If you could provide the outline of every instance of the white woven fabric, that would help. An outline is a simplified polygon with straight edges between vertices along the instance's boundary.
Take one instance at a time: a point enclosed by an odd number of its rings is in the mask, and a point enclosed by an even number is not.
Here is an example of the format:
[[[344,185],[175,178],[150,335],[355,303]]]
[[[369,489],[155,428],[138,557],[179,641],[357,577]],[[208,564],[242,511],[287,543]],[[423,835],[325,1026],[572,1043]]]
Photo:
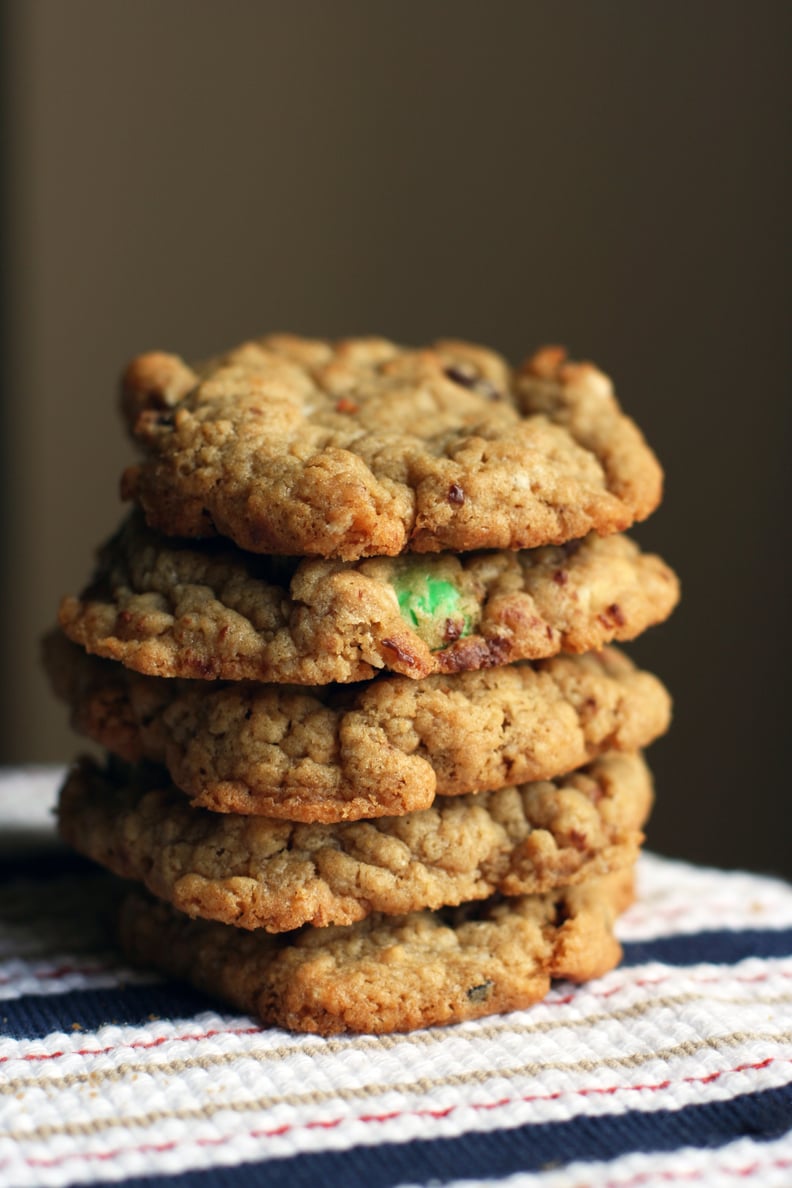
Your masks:
[[[38,765],[0,771],[0,856],[16,853],[23,848],[39,848],[56,845],[55,832],[53,828],[56,791],[63,774],[62,767]]]

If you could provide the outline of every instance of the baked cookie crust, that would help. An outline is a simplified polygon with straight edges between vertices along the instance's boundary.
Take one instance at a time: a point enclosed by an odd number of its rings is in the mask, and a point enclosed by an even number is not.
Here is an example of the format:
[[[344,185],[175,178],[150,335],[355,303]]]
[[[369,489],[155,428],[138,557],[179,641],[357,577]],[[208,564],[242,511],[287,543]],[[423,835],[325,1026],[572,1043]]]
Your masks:
[[[420,349],[404,349],[382,338],[361,338],[335,342],[277,335],[250,342],[193,369],[177,356],[157,353],[140,356],[127,367],[122,384],[122,409],[144,458],[125,472],[121,493],[141,506],[150,525],[168,535],[192,537],[226,536],[250,552],[353,559],[402,553],[527,548],[565,542],[593,531],[608,535],[646,517],[661,500],[662,470],[636,426],[621,412],[608,378],[590,363],[570,363],[562,349],[546,346],[513,370],[499,354],[473,344],[448,340]]]
[[[638,669],[618,649],[414,681],[400,676],[380,677],[367,684],[310,689],[275,685],[187,682],[140,676],[114,663],[91,657],[56,633],[48,641],[45,659],[55,692],[71,706],[74,728],[131,763],[146,759],[166,766],[175,784],[197,804],[217,811],[326,822],[395,815],[429,807],[436,794],[457,795],[549,778],[576,769],[608,750],[639,751],[668,728],[671,701],[659,679]]]
[[[617,965],[622,951],[613,934],[613,920],[632,900],[632,870],[627,870],[553,894],[492,900],[448,910],[393,916],[372,915],[355,924],[318,929],[309,927],[275,937],[262,931],[248,932],[218,923],[190,919],[164,904],[136,892],[123,903],[119,931],[121,946],[131,961],[189,981],[198,988],[271,1025],[325,1035],[347,1032],[385,1034],[462,1021],[527,1007],[546,996],[553,977],[582,982],[602,975]]]
[[[350,924],[376,911],[390,915],[459,904],[500,893],[509,896],[544,893],[635,864],[652,798],[651,776],[640,755],[610,753],[578,772],[551,780],[455,798],[437,797],[429,809],[401,816],[331,825],[297,824],[276,819],[218,814],[190,806],[182,794],[152,772],[104,770],[85,759],[70,772],[59,798],[59,829],[67,844],[122,877],[139,882],[189,916],[211,919],[244,928],[279,932],[310,925]]]
[[[620,534],[531,550],[370,559],[354,562],[252,555],[220,541],[193,543],[165,538],[147,528],[139,515],[132,516],[100,552],[97,574],[80,598],[66,597],[58,615],[64,633],[90,651],[152,676],[315,684],[366,680],[385,669],[418,679],[434,673],[473,670],[525,659],[596,650],[614,640],[628,640],[669,616],[679,597],[678,579],[659,557],[642,553],[636,544]]]

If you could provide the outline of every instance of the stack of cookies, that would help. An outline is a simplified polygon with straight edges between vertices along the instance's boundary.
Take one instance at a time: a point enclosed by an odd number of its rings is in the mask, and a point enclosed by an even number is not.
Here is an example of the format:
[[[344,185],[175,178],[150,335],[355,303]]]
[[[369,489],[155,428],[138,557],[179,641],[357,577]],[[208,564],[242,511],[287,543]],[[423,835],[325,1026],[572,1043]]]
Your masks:
[[[66,597],[44,653],[54,689],[70,706],[74,727],[110,753],[104,763],[84,758],[71,771],[61,794],[60,829],[70,845],[137,885],[121,910],[120,941],[130,958],[183,978],[268,1022],[319,1033],[400,1031],[523,1007],[543,997],[553,977],[585,980],[609,970],[620,958],[612,921],[632,895],[632,873],[653,791],[641,750],[669,726],[670,701],[660,682],[611,646],[668,617],[678,597],[677,579],[659,558],[645,554],[621,532],[656,508],[662,492],[659,465],[599,370],[546,347],[515,370],[492,351],[454,340],[411,351],[379,338],[329,342],[273,335],[195,367],[159,352],[135,359],[123,376],[122,411],[142,455],[121,481],[134,510],[100,552],[96,574],[80,597]]]

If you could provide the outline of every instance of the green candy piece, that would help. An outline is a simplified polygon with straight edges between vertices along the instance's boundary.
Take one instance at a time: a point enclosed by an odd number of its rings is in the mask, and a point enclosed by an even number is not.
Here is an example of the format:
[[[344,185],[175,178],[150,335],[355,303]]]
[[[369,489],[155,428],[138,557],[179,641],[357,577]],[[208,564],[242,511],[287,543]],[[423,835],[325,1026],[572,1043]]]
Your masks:
[[[435,638],[427,639],[430,644],[439,647],[445,646],[441,635],[437,639],[438,631],[443,632],[447,620],[462,619],[460,635],[470,634],[470,618],[462,610],[462,597],[459,591],[450,581],[414,571],[408,571],[396,579],[395,586],[399,607],[403,618],[421,633],[421,629]]]

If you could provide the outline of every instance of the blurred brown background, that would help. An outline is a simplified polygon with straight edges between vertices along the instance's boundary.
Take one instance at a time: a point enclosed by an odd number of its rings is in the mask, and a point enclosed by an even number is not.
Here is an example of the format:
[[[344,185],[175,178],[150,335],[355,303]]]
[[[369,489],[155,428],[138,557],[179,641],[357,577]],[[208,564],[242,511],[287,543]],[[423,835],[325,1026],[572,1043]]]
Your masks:
[[[203,355],[274,328],[333,335],[376,331],[413,343],[448,334],[486,341],[517,358],[542,341],[561,341],[614,374],[622,401],[643,427],[667,469],[667,502],[638,536],[679,568],[685,601],[674,619],[631,649],[666,679],[677,699],[674,732],[651,752],[659,791],[649,844],[677,856],[792,874],[790,791],[782,751],[789,683],[789,352],[784,295],[789,268],[786,69],[792,8],[781,2],[583,0],[382,2],[327,0],[16,0],[5,5],[4,274],[1,762],[66,760],[77,748],[36,667],[37,636],[53,619],[60,593],[79,589],[89,573],[92,549],[120,519],[117,478],[130,453],[114,411],[116,373],[130,355],[152,347]]]

